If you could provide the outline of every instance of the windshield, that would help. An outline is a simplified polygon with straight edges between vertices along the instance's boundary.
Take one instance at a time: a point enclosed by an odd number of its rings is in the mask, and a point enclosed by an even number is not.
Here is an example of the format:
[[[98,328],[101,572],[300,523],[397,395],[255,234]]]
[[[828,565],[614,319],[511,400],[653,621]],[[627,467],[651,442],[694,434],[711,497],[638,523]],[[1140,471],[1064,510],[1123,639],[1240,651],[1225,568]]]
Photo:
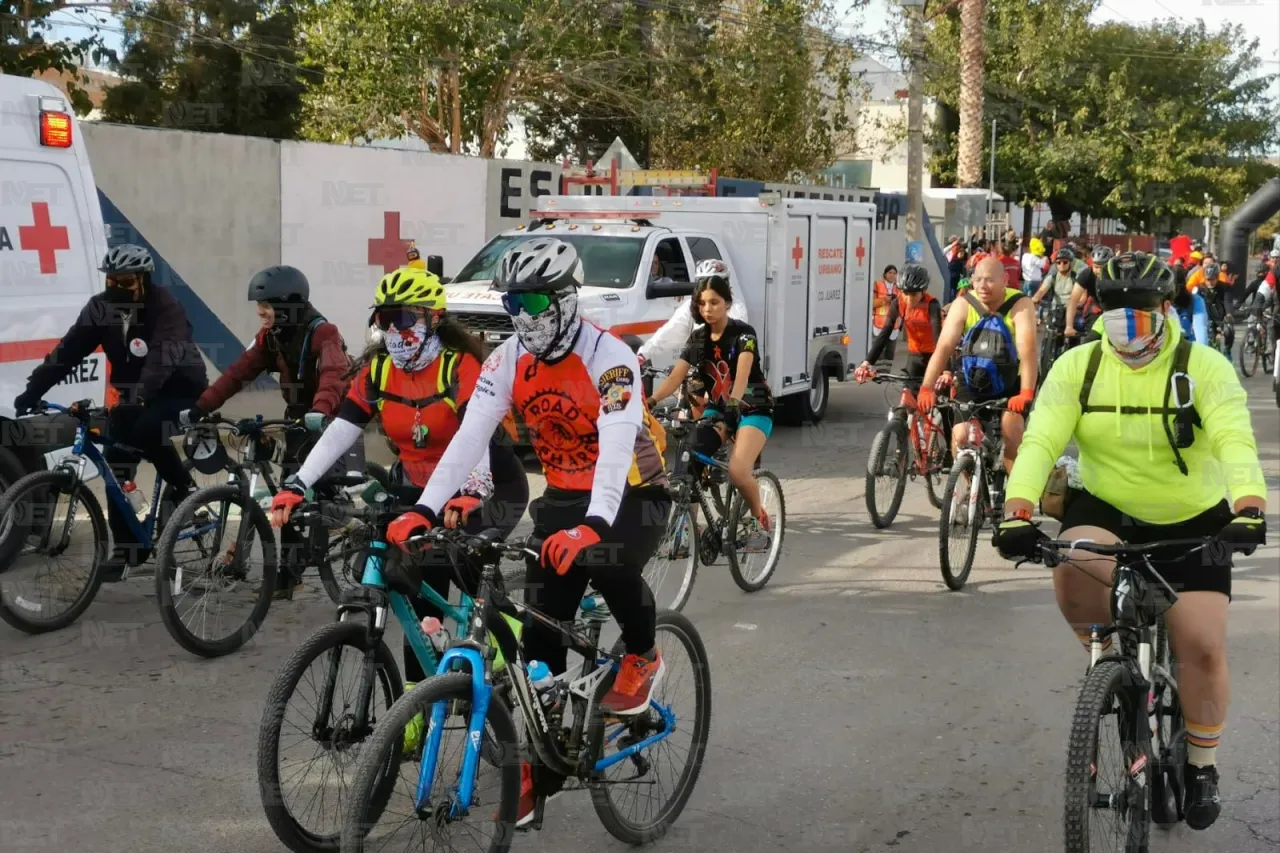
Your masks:
[[[579,234],[558,234],[554,237],[574,246],[583,262],[585,285],[624,289],[630,287],[636,279],[636,272],[644,242],[644,237],[626,237],[594,236]],[[451,283],[492,280],[498,263],[507,250],[517,243],[548,236],[541,234],[499,235],[489,243],[452,279]]]

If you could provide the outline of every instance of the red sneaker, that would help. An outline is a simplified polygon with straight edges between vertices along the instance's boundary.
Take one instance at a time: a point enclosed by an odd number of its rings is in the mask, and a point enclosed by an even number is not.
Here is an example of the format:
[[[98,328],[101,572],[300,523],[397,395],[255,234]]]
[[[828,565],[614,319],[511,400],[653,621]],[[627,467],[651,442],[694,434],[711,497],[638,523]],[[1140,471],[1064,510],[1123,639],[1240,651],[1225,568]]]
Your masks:
[[[614,714],[629,715],[641,713],[648,707],[651,694],[658,684],[664,671],[664,665],[660,653],[655,648],[655,658],[651,661],[638,655],[628,654],[624,656],[612,687],[602,701],[602,708]]]

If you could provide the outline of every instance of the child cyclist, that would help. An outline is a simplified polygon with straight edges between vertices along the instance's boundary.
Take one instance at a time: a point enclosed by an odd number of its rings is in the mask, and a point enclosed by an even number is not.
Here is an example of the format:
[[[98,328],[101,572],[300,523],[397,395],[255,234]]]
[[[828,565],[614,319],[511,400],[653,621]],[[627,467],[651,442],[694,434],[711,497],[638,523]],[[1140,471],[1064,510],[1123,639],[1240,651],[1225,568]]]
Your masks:
[[[773,399],[760,367],[757,336],[753,326],[730,318],[729,311],[733,297],[726,277],[712,276],[701,280],[693,296],[704,324],[695,329],[671,372],[654,394],[653,399],[662,399],[675,393],[693,368],[709,403],[704,414],[722,414],[725,422],[714,427],[699,426],[696,442],[699,452],[709,456],[714,454],[730,431],[736,431],[735,442],[729,464],[729,477],[747,502],[752,514],[752,522],[745,545],[748,550],[767,550],[770,542],[771,521],[763,506],[753,468],[772,430]]]
[[[490,438],[512,407],[524,419],[547,479],[546,493],[530,505],[535,535],[543,541],[540,557],[528,560],[528,604],[556,620],[573,620],[590,579],[620,624],[625,653],[612,688],[602,700],[602,707],[619,716],[642,713],[663,674],[663,662],[655,643],[655,602],[641,571],[660,543],[670,509],[662,451],[641,395],[638,358],[625,343],[580,317],[577,292],[583,281],[583,266],[572,246],[559,240],[535,238],[515,244],[503,257],[494,283],[516,331],[487,358],[460,427],[435,467],[415,507],[388,526],[388,542],[406,548],[409,539],[438,525],[449,501],[483,455]],[[557,633],[535,623],[523,632],[525,659],[543,661],[556,676],[567,670],[567,649]],[[531,820],[534,799],[532,774],[524,765],[518,826]]]

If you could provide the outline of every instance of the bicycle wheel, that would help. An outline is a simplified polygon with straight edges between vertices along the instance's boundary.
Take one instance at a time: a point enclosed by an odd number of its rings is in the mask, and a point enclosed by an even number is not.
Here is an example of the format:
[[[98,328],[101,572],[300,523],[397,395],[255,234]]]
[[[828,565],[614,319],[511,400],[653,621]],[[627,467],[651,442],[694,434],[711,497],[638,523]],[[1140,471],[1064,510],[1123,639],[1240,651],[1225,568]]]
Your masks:
[[[318,573],[326,593],[335,604],[341,604],[344,591],[359,587],[362,581],[367,547],[369,543],[369,529],[362,524],[349,531],[329,538],[325,555],[319,562]]]
[[[712,695],[707,654],[702,640],[686,616],[667,610],[656,617],[656,642],[664,662],[665,674],[654,690],[648,710],[623,721],[600,712],[599,703],[612,684],[613,678],[606,678],[597,689],[595,710],[589,723],[585,742],[592,755],[604,760],[631,745],[666,731],[668,736],[596,773],[590,787],[593,806],[603,826],[612,836],[631,845],[644,844],[661,838],[683,811],[697,781],[709,737]],[[684,768],[675,774],[674,785],[661,782],[660,775],[664,769],[674,768],[683,755]],[[693,701],[677,704],[678,696],[690,692]],[[636,808],[654,807],[653,812],[641,817]],[[672,742],[678,737],[685,745]],[[665,795],[665,803],[656,801]],[[684,674],[691,669],[691,678]]]
[[[948,450],[948,438],[940,427],[939,429],[925,432],[930,436],[926,449],[925,472],[924,478],[930,504],[935,508],[942,508],[942,493],[945,482],[943,471]],[[941,427],[940,414],[931,413],[930,417],[937,419],[936,424]]]
[[[1120,661],[1106,659],[1095,666],[1086,676],[1075,710],[1068,748],[1064,804],[1064,837],[1066,853],[1098,853],[1115,851],[1146,853],[1149,835],[1148,791],[1151,769],[1146,743],[1140,743],[1133,730],[1137,716],[1129,673]],[[1108,724],[1104,733],[1104,724],[1112,718],[1115,722],[1114,728]]]
[[[653,594],[656,610],[681,610],[689,598],[695,582],[699,559],[698,529],[693,519],[691,504],[677,501],[673,506],[661,543],[644,568],[643,575]]]
[[[874,526],[879,529],[889,526],[899,510],[905,490],[910,453],[907,443],[906,431],[900,423],[892,422],[881,429],[874,439],[868,460],[865,484],[865,500],[867,509]]]
[[[1167,830],[1183,819],[1184,770],[1186,762],[1185,721],[1175,683],[1172,680],[1175,662],[1167,640],[1167,628],[1162,615],[1157,623],[1152,675],[1152,689],[1148,707],[1152,731],[1152,753],[1153,757],[1151,806],[1153,823]]]
[[[478,762],[473,800],[460,817],[449,817],[468,737],[472,684],[468,672],[427,678],[393,705],[362,750],[343,813],[341,853],[361,853],[365,851],[467,849],[504,853],[511,847],[520,795],[521,762],[516,731],[504,701],[491,701],[486,718],[486,730],[500,746],[501,764],[495,768],[487,761]],[[416,794],[421,772],[421,756],[403,753],[404,730],[418,713],[430,717],[436,702],[448,703],[428,803],[418,810]],[[398,772],[390,776],[392,783],[384,809],[376,802],[392,764]],[[452,842],[473,842],[458,849]],[[391,819],[388,826],[379,822],[384,815]]]
[[[976,457],[971,454],[963,454],[957,458],[943,492],[939,530],[939,557],[942,576],[948,588],[958,590],[963,587],[972,568],[979,533],[985,518],[986,489],[980,483],[977,503],[970,503],[971,487],[969,478],[978,476]]]
[[[1246,334],[1239,353],[1239,363],[1242,374],[1247,378],[1252,376],[1256,373],[1260,359],[1258,348],[1258,336],[1256,326],[1251,324]]]
[[[763,588],[774,573],[780,560],[781,547],[785,533],[785,499],[779,479],[767,469],[759,468],[752,472],[760,488],[762,504],[771,521],[767,547],[761,550],[747,549],[748,527],[753,522],[745,498],[735,489],[725,536],[724,551],[733,580],[743,591],[754,592]]]
[[[1275,361],[1275,345],[1271,334],[1269,333],[1263,336],[1261,347],[1261,355],[1263,372],[1269,375],[1273,372]]]
[[[34,472],[19,479],[0,498],[0,529],[4,529],[4,541],[0,543],[0,561],[8,567],[0,577],[0,618],[15,628],[31,635],[57,630],[70,625],[90,606],[102,582],[100,567],[105,560],[110,537],[101,506],[89,487],[66,470]],[[87,519],[87,530],[77,523]]]
[[[205,657],[219,657],[235,651],[251,639],[263,622],[269,608],[276,581],[276,542],[266,514],[256,502],[244,496],[239,485],[228,484],[196,490],[178,506],[158,545],[156,592],[162,619],[171,636],[187,651]],[[255,540],[261,545],[262,571],[256,574],[249,564]],[[229,528],[236,530],[223,545],[223,533]]]
[[[372,649],[366,626],[355,622],[333,622],[318,629],[288,658],[272,685],[261,722],[258,746],[258,781],[263,807],[270,825],[281,842],[295,853],[331,853],[338,848],[346,798],[358,756],[377,723],[403,694],[403,682],[393,654],[382,639]],[[369,666],[373,667],[373,679],[363,682],[374,688],[369,703],[367,730],[356,731],[354,716],[362,680]],[[306,686],[315,694],[290,713],[290,700]],[[281,756],[294,746],[301,746],[304,757],[282,764]],[[333,815],[312,816],[313,806],[323,809],[326,803],[334,804]],[[378,792],[383,807],[391,791],[388,783]],[[282,783],[298,782],[297,793],[282,791]],[[291,745],[281,745],[289,732],[300,738]],[[313,748],[309,759],[304,756],[308,743]],[[344,665],[353,678],[343,679]]]

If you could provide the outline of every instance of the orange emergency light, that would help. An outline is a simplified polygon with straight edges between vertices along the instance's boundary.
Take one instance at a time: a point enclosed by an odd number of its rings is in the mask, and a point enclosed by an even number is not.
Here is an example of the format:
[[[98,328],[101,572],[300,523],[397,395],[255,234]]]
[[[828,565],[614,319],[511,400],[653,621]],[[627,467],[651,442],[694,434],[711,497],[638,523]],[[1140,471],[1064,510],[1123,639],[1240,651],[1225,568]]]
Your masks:
[[[39,124],[40,144],[48,147],[69,148],[72,144],[72,119],[68,113],[55,109],[45,109],[43,103],[39,116]]]

